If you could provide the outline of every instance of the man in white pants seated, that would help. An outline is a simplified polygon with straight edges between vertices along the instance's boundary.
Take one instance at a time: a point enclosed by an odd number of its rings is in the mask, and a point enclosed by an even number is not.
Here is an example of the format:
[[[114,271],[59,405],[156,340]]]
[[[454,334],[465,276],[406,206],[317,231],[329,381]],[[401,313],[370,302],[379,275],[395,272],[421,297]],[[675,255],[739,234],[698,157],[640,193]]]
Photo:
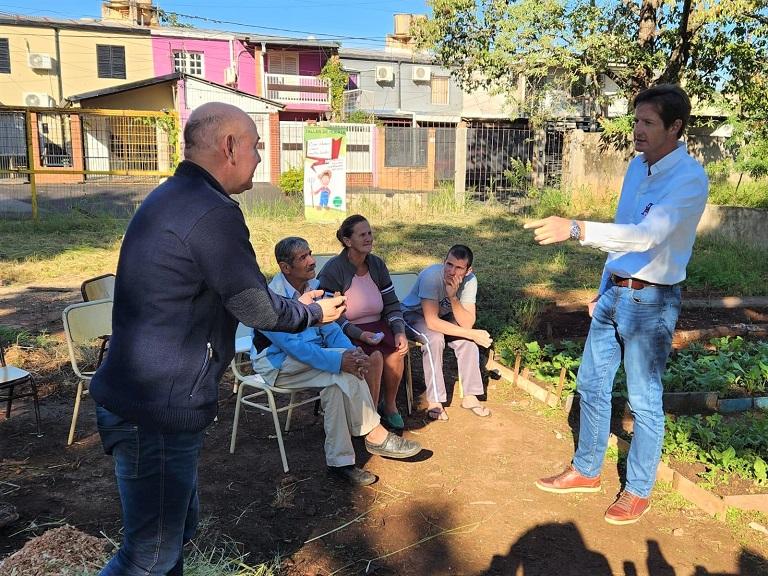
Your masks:
[[[488,417],[492,413],[476,398],[484,393],[480,367],[479,346],[488,348],[493,341],[487,331],[475,328],[477,280],[472,270],[473,254],[471,249],[465,245],[457,244],[450,248],[443,264],[435,264],[421,271],[410,293],[402,300],[401,304],[409,336],[425,345],[422,355],[429,418],[436,421],[448,421],[448,415],[442,404],[448,400],[443,372],[443,354],[446,345],[453,349],[457,357],[458,369],[464,393],[461,406],[479,417]]]
[[[389,432],[382,426],[364,377],[370,362],[369,357],[352,344],[336,322],[308,328],[302,332],[294,334],[265,331],[255,333],[251,355],[253,367],[267,382],[283,388],[322,388],[320,396],[324,414],[325,454],[329,472],[355,486],[369,485],[378,479],[375,475],[356,466],[351,436],[365,436],[365,446],[368,452],[385,457],[402,459],[417,455],[421,450],[420,444]],[[275,256],[281,271],[270,281],[269,288],[275,293],[290,298],[297,298],[305,292],[316,288],[315,262],[306,239],[289,237],[279,241],[275,248]]]

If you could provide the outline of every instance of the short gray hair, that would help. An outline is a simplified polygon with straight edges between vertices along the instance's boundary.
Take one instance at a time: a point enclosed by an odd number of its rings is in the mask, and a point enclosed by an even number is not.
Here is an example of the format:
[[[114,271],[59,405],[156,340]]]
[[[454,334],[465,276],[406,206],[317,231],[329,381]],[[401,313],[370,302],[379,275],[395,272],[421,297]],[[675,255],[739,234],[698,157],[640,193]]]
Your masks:
[[[284,262],[290,264],[292,264],[296,251],[309,249],[309,245],[307,241],[300,237],[286,237],[277,243],[274,250],[277,263]]]

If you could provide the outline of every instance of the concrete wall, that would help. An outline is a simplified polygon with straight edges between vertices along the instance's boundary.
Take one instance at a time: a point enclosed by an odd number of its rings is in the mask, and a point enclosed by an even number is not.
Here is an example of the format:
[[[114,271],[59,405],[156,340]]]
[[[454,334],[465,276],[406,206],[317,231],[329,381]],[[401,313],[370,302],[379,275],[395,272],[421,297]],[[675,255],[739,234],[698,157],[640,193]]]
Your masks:
[[[699,234],[710,234],[734,242],[768,250],[768,215],[768,211],[750,208],[721,206],[708,204],[697,229]]]
[[[7,105],[24,105],[23,94],[28,92],[45,93],[56,103],[61,103],[64,97],[153,77],[154,71],[151,41],[148,31],[131,33],[119,28],[106,28],[98,31],[87,29],[60,29],[58,43],[60,55],[60,63],[57,59],[57,41],[54,29],[46,26],[1,25],[0,38],[8,38],[12,74],[0,74],[0,103]],[[97,44],[125,46],[126,78],[98,78],[96,48]],[[38,70],[28,67],[28,53],[41,53],[50,55],[54,63],[50,70]]]

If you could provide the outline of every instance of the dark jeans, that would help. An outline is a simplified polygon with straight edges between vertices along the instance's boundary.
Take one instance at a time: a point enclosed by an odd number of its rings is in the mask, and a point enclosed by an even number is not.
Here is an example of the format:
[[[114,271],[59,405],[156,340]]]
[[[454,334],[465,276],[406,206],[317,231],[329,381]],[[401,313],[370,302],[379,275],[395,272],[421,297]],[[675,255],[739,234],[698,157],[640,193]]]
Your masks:
[[[149,576],[160,575],[179,576],[183,574],[183,545],[194,536],[198,520],[197,466],[204,433],[165,433],[139,426],[112,413],[101,406],[97,406],[97,423],[105,453],[113,455],[118,488],[122,505],[124,532],[122,545],[117,553],[101,572],[101,576]]]

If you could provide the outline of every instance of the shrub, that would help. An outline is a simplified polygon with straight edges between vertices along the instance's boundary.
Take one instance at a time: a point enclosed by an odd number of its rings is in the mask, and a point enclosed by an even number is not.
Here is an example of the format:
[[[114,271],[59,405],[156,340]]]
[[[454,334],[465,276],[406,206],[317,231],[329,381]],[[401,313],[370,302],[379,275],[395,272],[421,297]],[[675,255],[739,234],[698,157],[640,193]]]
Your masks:
[[[279,183],[279,187],[283,193],[290,197],[300,197],[303,195],[304,185],[304,171],[302,167],[292,167],[280,175]]]

